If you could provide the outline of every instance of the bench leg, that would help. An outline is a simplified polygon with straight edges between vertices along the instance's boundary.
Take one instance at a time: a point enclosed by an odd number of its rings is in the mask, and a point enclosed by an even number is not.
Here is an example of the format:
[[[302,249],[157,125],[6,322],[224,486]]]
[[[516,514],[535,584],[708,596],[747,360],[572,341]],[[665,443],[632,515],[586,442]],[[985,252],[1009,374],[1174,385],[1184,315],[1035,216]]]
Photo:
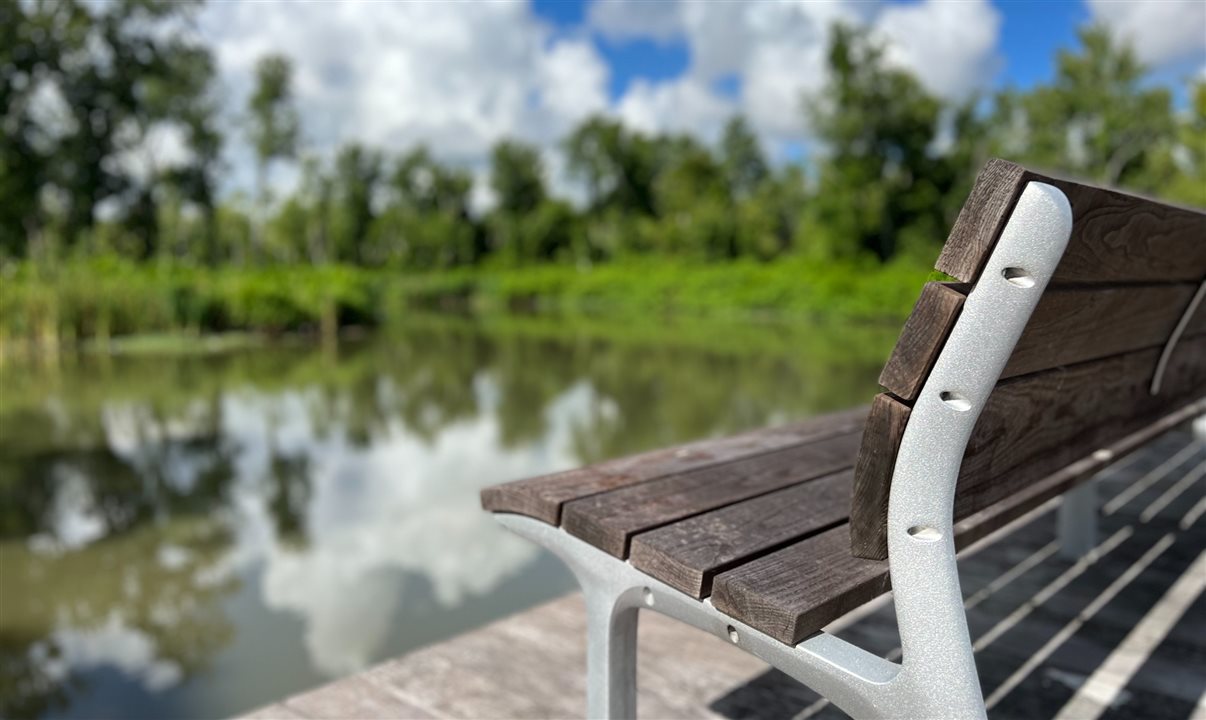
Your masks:
[[[1058,515],[1059,553],[1061,557],[1071,560],[1077,560],[1087,555],[1097,543],[1097,495],[1095,482],[1089,481],[1074,488],[1063,495]]]
[[[636,663],[638,608],[621,606],[611,595],[586,588],[588,648],[587,653],[587,713],[589,718],[601,720],[631,719],[636,717]]]

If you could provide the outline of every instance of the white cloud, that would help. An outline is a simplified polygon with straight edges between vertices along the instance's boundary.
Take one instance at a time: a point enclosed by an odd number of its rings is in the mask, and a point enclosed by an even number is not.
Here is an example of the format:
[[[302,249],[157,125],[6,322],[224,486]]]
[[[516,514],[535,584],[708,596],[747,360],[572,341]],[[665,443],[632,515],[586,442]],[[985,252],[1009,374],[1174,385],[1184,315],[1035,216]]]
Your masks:
[[[626,39],[636,37],[642,37],[664,40],[672,39],[681,29],[681,18],[678,4],[669,0],[598,0],[589,7],[588,24],[608,37],[615,39]]]
[[[440,160],[470,169],[478,180],[473,197],[477,206],[489,200],[483,181],[490,147],[502,137],[516,137],[537,144],[544,152],[555,186],[564,194],[573,190],[560,175],[551,151],[578,121],[593,112],[608,112],[645,131],[685,131],[710,140],[729,116],[743,111],[764,140],[774,146],[804,139],[802,96],[820,89],[825,81],[825,53],[831,26],[838,21],[871,28],[890,44],[889,59],[916,72],[933,92],[955,98],[993,82],[1001,17],[987,0],[960,2],[925,0],[904,6],[850,1],[767,0],[759,2],[645,2],[616,0],[591,4],[586,27],[579,34],[556,31],[539,19],[527,3],[213,3],[205,8],[200,25],[202,36],[214,46],[229,111],[240,115],[251,88],[255,62],[268,52],[284,53],[296,64],[296,90],[309,149],[329,157],[342,142],[358,141],[396,152],[424,142]],[[619,100],[608,97],[610,70],[587,32],[619,40],[637,38],[685,43],[691,62],[683,76],[662,81],[634,80]],[[252,178],[250,154],[241,142],[228,152],[234,186],[248,188]],[[284,167],[276,172],[276,186],[297,174]]]
[[[689,76],[676,81],[653,84],[643,80],[634,81],[619,103],[615,111],[627,126],[646,133],[674,132],[688,133],[708,140],[716,138],[724,122],[736,112],[735,102],[719,96],[695,77]]]
[[[548,430],[540,440],[511,450],[502,447],[496,406],[500,393],[497,378],[483,373],[473,383],[480,416],[449,424],[432,442],[423,441],[395,422],[369,447],[352,446],[339,434],[325,436],[306,411],[306,395],[265,396],[251,391],[225,399],[221,426],[230,437],[239,439],[233,495],[235,543],[223,560],[206,571],[204,583],[220,582],[247,566],[263,566],[262,599],[267,608],[294,613],[304,621],[304,643],[314,666],[332,677],[362,669],[377,657],[395,622],[421,622],[406,604],[415,601],[406,586],[449,609],[485,596],[538,557],[538,548],[503,531],[476,501],[480,488],[508,478],[527,477],[574,466],[572,434],[587,418],[609,411],[608,401],[586,382],[571,386],[547,407]],[[267,485],[269,447],[289,456],[307,458],[312,485],[305,507],[307,541],[302,547],[282,541],[271,515],[272,488]],[[382,403],[399,403],[403,391],[389,383],[379,388]]]
[[[306,145],[325,155],[344,142],[357,141],[396,151],[424,142],[439,159],[471,168],[483,164],[491,145],[504,136],[518,137],[544,145],[552,143],[585,114],[606,107],[609,68],[588,41],[555,37],[524,3],[286,3],[214,3],[207,7],[201,21],[201,33],[214,46],[225,94],[233,111],[241,111],[252,85],[255,62],[267,52],[283,53],[294,62],[296,95],[304,122]],[[245,147],[230,155],[245,187],[250,171]]]
[[[115,668],[130,678],[138,679],[147,691],[160,692],[178,684],[184,675],[181,668],[175,661],[162,659],[154,638],[142,630],[131,627],[117,614],[109,614],[102,624],[83,628],[60,624],[51,634],[51,643],[37,643],[30,649],[30,658],[50,679],[61,682],[69,677],[71,673],[105,666]]]
[[[1138,57],[1145,62],[1156,66],[1187,60],[1206,61],[1206,4],[1199,0],[1122,1],[1116,0],[1087,0],[1088,7],[1094,20],[1105,24],[1118,34],[1131,42]]]
[[[979,88],[994,76],[1000,65],[996,50],[1001,20],[999,12],[986,2],[943,2],[938,0],[887,7],[875,20],[875,31],[887,41],[888,59],[913,72],[928,90],[944,97],[962,97]]]
[[[658,21],[642,34],[641,29],[650,11],[643,3],[609,3],[590,14],[595,29],[611,37],[648,37],[663,40],[673,28],[689,50],[692,63],[685,77],[659,83],[636,82],[619,102],[619,115],[640,127],[704,129],[704,135],[716,125],[714,116],[722,107],[726,114],[743,111],[765,140],[774,145],[797,139],[804,133],[802,98],[822,88],[826,78],[826,51],[832,26],[838,22],[870,28],[888,45],[888,59],[917,73],[932,93],[957,99],[992,82],[998,62],[999,13],[985,0],[954,3],[932,0],[906,5],[882,5],[844,0],[812,3],[804,0],[767,1],[746,3],[718,2],[657,3]],[[713,89],[716,80],[737,78],[741,92],[735,103]],[[677,19],[669,20],[669,8],[678,9]]]

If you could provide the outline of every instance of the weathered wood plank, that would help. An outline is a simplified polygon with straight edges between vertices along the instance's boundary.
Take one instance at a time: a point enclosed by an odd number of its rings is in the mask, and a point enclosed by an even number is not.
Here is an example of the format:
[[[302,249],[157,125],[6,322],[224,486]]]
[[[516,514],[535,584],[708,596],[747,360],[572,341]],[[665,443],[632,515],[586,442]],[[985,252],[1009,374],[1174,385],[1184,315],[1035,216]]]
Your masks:
[[[1018,518],[1050,499],[1065,492],[1109,465],[1113,464],[1184,422],[1206,413],[1206,398],[1202,398],[1177,410],[1107,446],[1098,449],[1010,496],[1006,502],[997,503],[970,515],[955,523],[956,547],[962,549]]]
[[[897,342],[879,377],[879,384],[887,390],[901,398],[911,400],[916,398],[962,308],[966,295],[949,283],[929,282],[923,287],[922,292],[904,326]]]
[[[1002,501],[1059,470],[1150,426],[1206,394],[1206,335],[1183,340],[1169,363],[1161,393],[1153,397],[1148,390],[1160,348],[1153,348],[1002,381],[987,401],[964,455],[955,501],[955,520],[962,519]],[[886,558],[886,498],[890,490],[892,463],[860,461],[855,472],[855,499],[851,511],[852,552],[861,557]],[[898,442],[902,429],[871,419],[864,437],[864,449]],[[901,402],[883,395],[875,403],[895,403],[902,406],[878,411],[899,417],[906,412]],[[871,437],[873,430],[881,435],[878,440]]]
[[[318,720],[342,718],[405,718],[409,720],[425,720],[436,718],[435,714],[380,686],[364,676],[351,676],[310,691],[291,697],[283,705],[297,712],[303,717]]]
[[[488,487],[481,491],[481,504],[487,511],[517,513],[535,518],[550,524],[559,524],[562,506],[569,501],[646,482],[653,479],[691,471],[712,465],[861,431],[867,412],[866,406],[846,411],[819,416],[794,424],[758,430],[722,439],[709,439],[608,461],[582,468]]]
[[[1066,252],[1053,277],[1054,283],[1090,283],[1199,281],[1206,273],[1206,214],[1131,195],[1036,173],[1009,162],[993,159],[983,168],[938,260],[936,268],[963,281],[975,281],[1024,185],[1032,180],[1053,185],[1065,193],[1072,208],[1074,224]]]
[[[1153,423],[1206,394],[1206,335],[1183,340],[1170,362],[1161,394],[1150,395],[1150,380],[1161,349],[1153,348],[1001,382],[991,395],[970,439],[961,470],[955,504],[956,518],[961,518],[995,503],[1052,472]]]
[[[1195,293],[1197,284],[1128,286],[1068,286],[1051,288],[1044,294],[1001,377],[1007,378],[1164,344]],[[908,402],[916,399],[967,297],[952,283],[927,283],[922,292],[878,381],[886,391]],[[1185,337],[1206,333],[1206,320],[1195,317],[1186,330]]]
[[[567,503],[563,511],[562,526],[571,534],[619,558],[626,558],[629,541],[633,535],[711,510],[808,480],[852,467],[858,450],[861,433],[855,432],[650,481]]]
[[[890,589],[887,562],[855,558],[846,551],[850,526],[844,525],[787,546],[715,576],[710,600],[719,610],[788,644],[798,643],[843,615]],[[1121,439],[1102,452],[1064,466],[1060,470],[980,512],[971,515],[955,524],[955,545],[960,551],[1023,515],[1189,419],[1206,412],[1205,397]]]
[[[586,618],[582,594],[574,593],[372,668],[364,675],[374,683],[446,718],[581,718],[585,705],[586,665]],[[638,691],[638,709],[644,718],[697,718],[707,716],[711,699],[766,669],[765,663],[728,642],[657,613],[642,613],[638,630],[637,661],[642,673]]]
[[[827,529],[847,519],[850,503],[853,472],[848,470],[833,475],[802,483],[637,535],[632,539],[630,561],[634,566],[685,593],[701,598],[709,594],[714,576],[753,557]]]
[[[1053,184],[1067,195],[1073,211],[1074,225],[1067,249],[1053,277],[1054,282],[1063,283],[1200,281],[1206,274],[1206,213],[1164,204],[1150,199],[1029,172],[1029,179]]]
[[[1001,376],[1008,378],[1061,366],[1103,358],[1140,349],[1164,345],[1197,289],[1197,284],[1173,285],[1051,288],[1044,293]],[[1206,332],[1206,321],[1187,328],[1186,337]]]
[[[1022,166],[992,157],[985,165],[975,180],[973,187],[958,216],[936,263],[937,269],[965,282],[974,282],[1001,232],[1026,182],[1026,170]]]
[[[881,394],[873,401],[862,438],[862,444],[855,469],[850,522],[852,526],[850,533],[853,541],[851,551],[856,557],[886,559],[886,525],[891,477],[911,408],[902,401],[887,394]]]
[[[858,558],[851,555],[849,526],[843,525],[720,574],[714,579],[711,600],[719,610],[787,644],[796,644],[838,617],[873,599],[889,589],[888,568],[885,562]]]

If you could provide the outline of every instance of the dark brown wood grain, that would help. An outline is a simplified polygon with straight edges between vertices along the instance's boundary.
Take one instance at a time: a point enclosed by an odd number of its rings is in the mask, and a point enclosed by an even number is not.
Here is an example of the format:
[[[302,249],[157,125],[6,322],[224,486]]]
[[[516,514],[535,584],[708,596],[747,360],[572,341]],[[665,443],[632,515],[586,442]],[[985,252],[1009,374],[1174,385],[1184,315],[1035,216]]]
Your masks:
[[[1145,348],[1164,346],[1197,289],[1196,283],[1174,285],[1049,287],[1039,302],[1002,375],[1006,378],[1097,359]],[[1206,333],[1206,321],[1187,327],[1186,337]]]
[[[685,593],[700,598],[709,594],[714,575],[781,546],[799,540],[845,521],[849,512],[853,472],[849,470],[806,482],[735,504],[637,535],[632,539],[630,561],[634,566]]]
[[[839,617],[890,589],[887,562],[856,558],[844,551],[849,540],[849,525],[843,525],[792,544],[721,573],[713,579],[711,601],[721,611],[785,643],[794,644],[818,632]],[[1199,399],[1166,415],[1119,440],[1063,467],[1007,498],[954,524],[955,545],[961,551],[1020,517],[1178,425],[1206,412],[1206,398]]]
[[[1065,253],[1052,280],[1056,283],[1195,282],[1206,276],[1206,214],[1133,195],[1037,173],[1009,162],[993,159],[982,169],[937,261],[936,268],[967,283],[976,280],[1026,182],[1037,181],[1053,185],[1066,194],[1072,209],[1074,227]]]
[[[1007,500],[990,506],[964,518],[955,524],[956,547],[961,550],[1053,498],[1065,492],[1104,468],[1117,462],[1157,437],[1181,424],[1206,412],[1206,398],[1202,398],[1164,416],[1115,442],[1100,448],[1010,496]]]
[[[645,482],[649,480],[824,439],[861,431],[867,412],[866,406],[846,411],[818,416],[804,421],[783,426],[761,429],[726,438],[703,440],[603,462],[583,468],[488,487],[481,491],[482,507],[489,511],[522,514],[554,525],[559,524],[562,506],[569,501]]]
[[[879,384],[892,393],[906,400],[912,400],[916,398],[958,316],[967,296],[949,283],[929,282],[923,288],[921,294],[904,326],[897,342],[879,377]]]
[[[965,452],[955,503],[956,519],[963,518],[1025,488],[1031,483],[1158,420],[1206,394],[1206,335],[1183,340],[1168,366],[1160,395],[1150,395],[1150,382],[1161,348],[1149,349],[1000,382],[986,404]]]
[[[1056,283],[1142,282],[1197,282],[1206,276],[1206,213],[1165,204],[1150,199],[1030,172],[1027,178],[1054,185],[1066,194],[1072,207],[1074,224],[1067,248],[1053,278]]]
[[[859,558],[886,559],[886,523],[891,477],[900,445],[911,409],[904,401],[887,394],[880,394],[872,403],[865,428],[855,470],[851,514],[851,552]]]
[[[619,558],[627,557],[629,541],[633,535],[746,499],[852,467],[858,450],[861,433],[855,432],[657,479],[566,503],[562,515],[562,527],[571,534]]]
[[[842,525],[717,575],[713,582],[711,600],[716,608],[784,643],[795,644],[819,630],[833,620],[889,590],[887,563],[853,557],[850,552],[849,526]]]
[[[994,158],[988,161],[977,176],[972,189],[958,216],[936,263],[935,268],[965,282],[974,281],[996,242],[1025,184],[1027,172],[1021,165]]]
[[[1004,500],[1102,448],[1108,448],[1206,395],[1206,334],[1182,340],[1168,366],[1160,395],[1150,395],[1150,382],[1161,348],[1152,348],[1011,379],[999,383],[984,408],[966,450],[960,472],[954,507],[955,520],[960,520]],[[886,558],[886,502],[878,501],[890,492],[892,465],[882,462],[863,462],[861,458],[856,470],[852,518],[853,552],[860,557]],[[883,396],[874,404],[864,437],[864,449],[897,444],[904,429],[875,420],[877,413],[900,416],[904,411],[902,402]],[[881,403],[897,403],[900,408],[875,410]]]
[[[1197,289],[1196,283],[1146,285],[1066,286],[1047,289],[1001,376],[1007,378],[1165,344]],[[878,380],[883,389],[909,403],[915,400],[959,314],[966,296],[954,283],[926,283]],[[1185,336],[1206,333],[1206,321],[1196,316],[1186,330]]]

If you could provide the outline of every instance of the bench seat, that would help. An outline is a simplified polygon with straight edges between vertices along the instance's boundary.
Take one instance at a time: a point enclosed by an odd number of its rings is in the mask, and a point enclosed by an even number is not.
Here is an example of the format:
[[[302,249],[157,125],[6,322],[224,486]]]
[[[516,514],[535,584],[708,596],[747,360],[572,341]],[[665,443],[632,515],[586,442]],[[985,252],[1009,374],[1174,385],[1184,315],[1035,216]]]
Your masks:
[[[709,599],[717,609],[782,642],[794,645],[844,614],[890,589],[887,561],[859,558],[850,553],[850,518],[853,475],[868,408],[862,407],[783,426],[767,428],[725,438],[705,440],[612,460],[573,470],[489,487],[482,491],[482,505],[488,511],[524,515],[560,528],[697,600]],[[1028,492],[956,524],[956,544],[962,548],[1061,492],[1081,478],[1204,409],[1206,403],[1198,402],[1109,447],[1110,453],[1086,459],[1031,485]]]
[[[793,424],[668,448],[565,472],[489,487],[481,493],[486,510],[521,514],[552,524],[697,599],[710,597],[717,608],[792,645],[845,612],[887,590],[886,562],[851,557],[848,527],[854,466],[868,409],[863,407]],[[761,578],[777,569],[774,561],[783,551],[812,558],[816,582],[779,603],[775,597],[758,595]]]
[[[866,408],[723,439],[703,441],[485,490],[481,499],[505,527],[551,550],[570,566],[584,591],[588,613],[588,709],[593,717],[633,717],[637,613],[652,608],[740,645],[856,716],[986,716],[959,584],[956,552],[1040,505],[1070,491],[1059,512],[1060,550],[1064,557],[1083,557],[1095,544],[1093,485],[1082,480],[1173,426],[1206,411],[1206,255],[1206,214],[1038,174],[1004,161],[990,161],[978,178],[946,244],[938,267],[957,281],[926,284],[879,379],[884,391]],[[891,582],[904,660],[887,661],[821,630],[834,620],[888,590]]]

